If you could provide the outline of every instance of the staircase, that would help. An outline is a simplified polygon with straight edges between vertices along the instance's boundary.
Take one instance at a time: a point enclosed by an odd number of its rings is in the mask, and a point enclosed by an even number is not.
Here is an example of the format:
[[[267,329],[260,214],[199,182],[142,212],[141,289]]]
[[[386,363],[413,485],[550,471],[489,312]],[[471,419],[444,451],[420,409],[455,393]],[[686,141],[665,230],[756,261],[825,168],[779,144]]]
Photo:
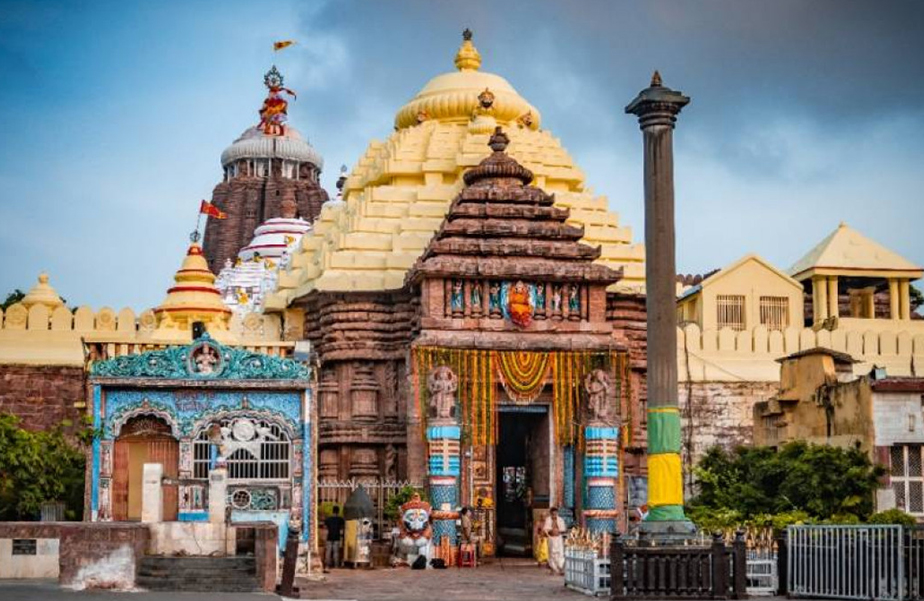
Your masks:
[[[504,556],[529,556],[532,552],[532,548],[531,533],[525,529],[521,528],[505,528],[503,527],[498,529],[498,533],[503,541],[503,546],[501,551]]]
[[[136,585],[140,588],[156,591],[221,592],[260,592],[256,576],[256,565],[254,557],[166,557],[144,556],[139,563]]]

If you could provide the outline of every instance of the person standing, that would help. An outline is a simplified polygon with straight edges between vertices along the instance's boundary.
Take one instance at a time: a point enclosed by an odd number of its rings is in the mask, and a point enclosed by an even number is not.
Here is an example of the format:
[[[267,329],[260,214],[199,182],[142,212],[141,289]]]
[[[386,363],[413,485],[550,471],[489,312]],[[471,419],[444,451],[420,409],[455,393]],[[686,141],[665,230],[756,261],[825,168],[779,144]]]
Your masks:
[[[548,566],[552,573],[558,575],[563,574],[565,562],[564,555],[564,536],[566,529],[565,521],[558,514],[558,508],[552,507],[549,512],[549,516],[547,517],[543,526],[543,531],[547,537],[548,553]]]
[[[327,517],[324,522],[327,532],[325,548],[325,553],[324,572],[328,572],[333,567],[340,567],[341,540],[342,540],[345,522],[343,518],[339,515],[339,507],[335,505],[332,509],[332,515]]]
[[[473,525],[470,511],[468,507],[463,507],[460,512],[461,542],[464,544],[470,544],[474,541],[472,539]]]

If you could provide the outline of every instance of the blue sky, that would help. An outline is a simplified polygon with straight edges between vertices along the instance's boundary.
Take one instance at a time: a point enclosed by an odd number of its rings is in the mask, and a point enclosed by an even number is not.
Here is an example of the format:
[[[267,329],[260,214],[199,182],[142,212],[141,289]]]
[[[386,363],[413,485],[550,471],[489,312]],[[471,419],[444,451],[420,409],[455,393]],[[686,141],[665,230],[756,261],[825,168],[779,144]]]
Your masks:
[[[388,136],[396,110],[432,77],[450,69],[462,28],[471,27],[486,70],[505,76],[543,115],[543,125],[557,136],[586,173],[589,185],[606,196],[639,240],[643,229],[640,132],[622,108],[659,68],[667,84],[694,98],[681,116],[675,136],[679,270],[702,273],[755,251],[784,269],[843,221],[918,263],[924,265],[924,150],[924,3],[912,2],[702,0],[698,2],[541,1],[523,2],[480,1],[182,2],[0,2],[0,251],[7,260],[0,272],[0,292],[32,286],[38,271],[47,269],[57,290],[72,303],[140,309],[159,304],[185,249],[199,202],[220,179],[219,153],[252,123],[263,96],[262,75],[275,60],[298,95],[289,118],[326,158],[323,185],[332,191],[340,164],[353,165],[371,139]],[[296,39],[300,44],[274,57],[269,45],[276,39]]]

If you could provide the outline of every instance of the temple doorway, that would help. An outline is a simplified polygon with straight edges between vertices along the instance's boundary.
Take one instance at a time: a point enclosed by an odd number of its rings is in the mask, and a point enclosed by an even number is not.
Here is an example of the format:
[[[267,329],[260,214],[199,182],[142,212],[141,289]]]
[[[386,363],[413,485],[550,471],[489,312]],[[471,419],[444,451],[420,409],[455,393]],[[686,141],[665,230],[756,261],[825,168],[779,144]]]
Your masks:
[[[179,445],[169,426],[162,418],[146,415],[127,420],[114,444],[112,491],[112,518],[116,521],[140,520],[142,507],[142,487],[143,467],[145,463],[162,463],[164,477],[173,480],[173,484],[165,483],[163,487],[163,519],[168,522],[177,520],[178,502],[177,486]]]
[[[549,423],[547,407],[543,405],[501,406],[498,413],[499,423],[496,450],[496,525],[498,553],[505,556],[528,556],[532,554],[532,542],[533,516],[537,508],[548,506],[549,490]]]

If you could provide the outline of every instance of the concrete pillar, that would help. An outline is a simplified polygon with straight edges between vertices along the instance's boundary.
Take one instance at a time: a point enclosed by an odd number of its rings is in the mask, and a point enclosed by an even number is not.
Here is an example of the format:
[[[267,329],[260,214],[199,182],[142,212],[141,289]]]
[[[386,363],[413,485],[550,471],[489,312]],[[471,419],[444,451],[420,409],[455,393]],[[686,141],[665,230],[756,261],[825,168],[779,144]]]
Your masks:
[[[890,319],[899,319],[900,314],[899,305],[899,280],[892,278],[894,279],[889,279],[889,289],[890,311]]]
[[[814,316],[813,321],[816,325],[822,322],[828,317],[827,290],[827,279],[819,276],[812,277],[813,291],[813,302]]]
[[[224,468],[219,468],[209,471],[209,521],[213,523],[225,523],[225,512],[227,504],[227,470]]]
[[[616,500],[618,472],[618,428],[600,425],[592,425],[585,428],[585,441],[584,472],[587,479],[587,496],[583,512],[587,528],[592,532],[597,533],[607,532],[616,534],[617,507]]]
[[[158,463],[146,463],[143,465],[142,488],[142,501],[141,522],[148,523],[158,523],[163,521],[163,491],[162,487],[163,471],[163,465]]]
[[[838,284],[838,280],[837,276],[830,276],[827,281],[828,285],[828,316],[837,318],[839,315],[839,305]]]
[[[460,449],[461,428],[456,423],[431,425],[427,429],[428,451],[428,480],[432,510],[439,513],[439,519],[434,517],[432,524],[433,537],[432,542],[435,547],[439,547],[442,539],[445,535],[453,546],[457,545],[455,522],[459,515],[455,510],[459,503]]]
[[[637,115],[643,133],[646,267],[648,433],[648,498],[649,514],[641,527],[653,534],[682,537],[695,531],[693,524],[684,516],[681,459],[681,437],[678,392],[676,322],[674,194],[672,137],[677,115],[689,101],[687,97],[662,85],[660,74],[656,70],[649,87],[641,91],[625,109],[626,113]]]
[[[910,318],[911,309],[910,308],[910,284],[909,280],[901,280],[899,283],[899,311],[900,319],[906,320]]]
[[[875,319],[876,315],[875,306],[875,287],[869,287],[864,290],[863,298],[864,308],[865,314],[869,316],[870,319]]]

